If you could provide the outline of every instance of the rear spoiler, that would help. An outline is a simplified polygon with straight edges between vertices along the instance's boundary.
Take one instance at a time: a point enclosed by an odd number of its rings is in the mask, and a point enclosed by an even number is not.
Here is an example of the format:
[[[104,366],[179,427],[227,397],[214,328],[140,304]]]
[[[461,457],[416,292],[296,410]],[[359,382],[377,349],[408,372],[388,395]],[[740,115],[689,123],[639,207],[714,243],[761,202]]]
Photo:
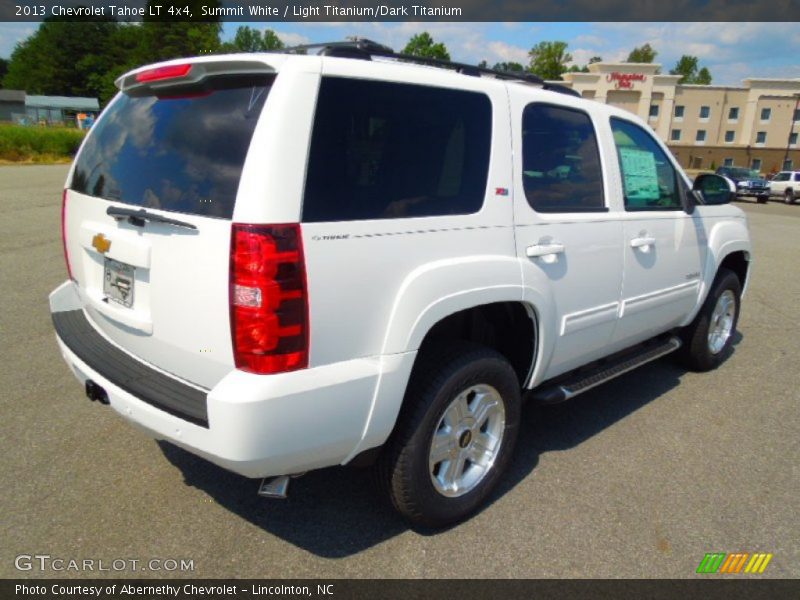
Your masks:
[[[177,86],[181,87],[202,84],[207,78],[223,75],[241,75],[276,74],[276,69],[267,64],[259,61],[249,60],[232,60],[226,61],[179,62],[175,61],[141,68],[127,73],[116,80],[115,84],[119,90],[126,93],[134,91],[153,92]]]

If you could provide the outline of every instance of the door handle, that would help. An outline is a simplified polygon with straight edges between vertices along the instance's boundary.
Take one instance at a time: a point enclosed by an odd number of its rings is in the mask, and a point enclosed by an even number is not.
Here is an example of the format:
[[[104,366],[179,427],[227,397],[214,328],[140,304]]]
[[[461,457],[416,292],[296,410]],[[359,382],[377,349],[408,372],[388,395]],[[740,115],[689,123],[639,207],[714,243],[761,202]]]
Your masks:
[[[565,245],[558,243],[549,243],[545,244],[535,244],[527,247],[526,251],[527,257],[540,257],[553,256],[565,252]]]
[[[630,246],[634,248],[641,248],[645,251],[647,251],[648,247],[655,245],[656,239],[652,237],[646,236],[640,236],[642,237],[633,238],[630,242]]]

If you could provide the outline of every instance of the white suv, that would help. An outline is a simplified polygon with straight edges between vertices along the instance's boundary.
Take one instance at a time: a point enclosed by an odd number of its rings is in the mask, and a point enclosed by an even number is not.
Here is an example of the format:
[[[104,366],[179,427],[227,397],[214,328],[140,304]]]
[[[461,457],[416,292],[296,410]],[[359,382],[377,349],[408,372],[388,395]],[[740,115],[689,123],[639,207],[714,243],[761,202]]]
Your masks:
[[[284,496],[289,475],[338,464],[377,464],[377,472],[394,506],[413,523],[438,526],[461,519],[478,508],[507,466],[517,437],[522,396],[546,402],[562,401],[679,347],[688,365],[701,371],[716,367],[729,351],[748,274],[751,248],[745,214],[728,203],[736,191],[731,181],[715,175],[702,176],[692,185],[667,149],[641,120],[622,110],[578,97],[540,81],[454,64],[401,57],[365,41],[327,46],[320,55],[258,54],[205,57],[144,67],[119,78],[120,91],[93,127],[74,162],[63,194],[63,238],[69,278],[49,296],[59,349],[91,399],[100,401],[149,432],[245,476],[264,478],[263,495]]]
[[[787,204],[794,204],[800,195],[800,171],[782,171],[777,173],[769,183],[769,192],[771,197],[782,197]]]

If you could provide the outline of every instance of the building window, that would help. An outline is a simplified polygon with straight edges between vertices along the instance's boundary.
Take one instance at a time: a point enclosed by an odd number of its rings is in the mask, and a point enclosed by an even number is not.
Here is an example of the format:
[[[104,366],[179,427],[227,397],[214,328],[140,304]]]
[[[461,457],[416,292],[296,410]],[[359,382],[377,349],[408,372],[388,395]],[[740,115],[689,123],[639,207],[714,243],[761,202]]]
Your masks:
[[[733,158],[724,158],[723,161],[723,166],[732,166],[734,165]]]
[[[681,130],[679,129],[672,129],[671,134],[671,141],[680,141],[681,137]]]
[[[674,109],[674,115],[675,119],[682,119],[684,115],[684,111],[685,107],[682,105],[676,105]]]
[[[754,158],[751,163],[751,167],[753,170],[760,171],[762,162],[760,158]]]
[[[739,116],[739,107],[730,107],[729,109],[728,120],[730,121],[734,121],[738,120]]]
[[[756,135],[756,138],[755,143],[758,144],[765,144],[766,142],[766,132],[764,131],[758,131]]]
[[[654,104],[651,104],[649,110],[649,117],[652,118],[657,118],[659,114],[659,106]]]
[[[700,119],[708,119],[710,116],[710,107],[708,106],[701,106],[699,115]]]
[[[769,121],[771,116],[771,108],[762,108],[761,111],[760,116],[760,120],[763,121]]]
[[[706,139],[706,130],[697,130],[696,135],[696,142],[704,142]]]
[[[796,132],[790,134],[789,141],[790,145],[794,145],[796,146],[798,142],[798,133]]]
[[[793,119],[793,121],[800,121],[800,108],[794,110]]]
[[[725,132],[724,142],[729,143],[734,143],[735,133],[733,130],[729,130]]]
[[[789,171],[793,170],[793,160],[791,159],[786,159],[785,161],[784,159],[782,170]]]

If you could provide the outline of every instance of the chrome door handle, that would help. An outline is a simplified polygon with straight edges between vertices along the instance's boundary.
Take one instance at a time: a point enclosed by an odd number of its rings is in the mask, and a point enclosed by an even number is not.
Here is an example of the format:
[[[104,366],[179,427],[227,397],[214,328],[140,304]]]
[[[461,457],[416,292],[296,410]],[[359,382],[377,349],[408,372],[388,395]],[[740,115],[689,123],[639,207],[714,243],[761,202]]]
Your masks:
[[[643,236],[641,237],[633,238],[630,242],[630,246],[634,248],[640,248],[645,249],[650,246],[654,246],[656,242],[656,239],[652,237]]]
[[[565,245],[558,243],[549,243],[547,244],[535,244],[527,247],[526,251],[527,257],[539,257],[552,256],[565,252]]]

